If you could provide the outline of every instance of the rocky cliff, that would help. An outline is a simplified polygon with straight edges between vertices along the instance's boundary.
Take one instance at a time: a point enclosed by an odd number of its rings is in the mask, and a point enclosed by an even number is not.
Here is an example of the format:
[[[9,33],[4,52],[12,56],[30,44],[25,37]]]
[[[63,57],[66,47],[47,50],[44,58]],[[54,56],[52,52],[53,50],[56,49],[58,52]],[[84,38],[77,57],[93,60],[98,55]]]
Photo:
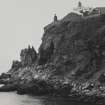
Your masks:
[[[105,15],[97,15],[84,17],[74,13],[70,13],[62,19],[52,23],[44,27],[44,33],[42,38],[42,42],[39,49],[38,54],[36,52],[34,48],[32,47],[33,48],[28,47],[27,49],[22,50],[20,55],[22,60],[18,61],[14,61],[12,66],[8,73],[4,75],[5,74],[1,75],[1,80],[3,84],[3,81],[6,85],[2,88],[0,90],[3,91],[7,90],[11,90],[10,87],[13,90],[17,90],[20,93],[25,93],[44,94],[48,93],[49,94],[69,95],[72,93],[78,93],[78,95],[84,94],[89,96],[92,95],[97,94],[94,96],[104,96],[105,88],[105,84],[104,86],[105,80],[105,27]],[[8,76],[8,74],[10,75],[12,76]]]
[[[42,39],[42,43],[39,49],[39,53],[41,61],[43,61],[42,64],[45,64],[50,62],[53,63],[56,68],[56,72],[58,72],[58,75],[62,76],[62,77],[74,79],[83,80],[98,80],[99,76],[104,73],[104,68],[105,50],[104,45],[105,47],[105,39],[104,41],[105,33],[105,24],[104,15],[91,16],[87,17],[82,17],[76,14],[72,13],[70,13],[61,20],[56,22],[49,25],[44,28],[45,32]]]

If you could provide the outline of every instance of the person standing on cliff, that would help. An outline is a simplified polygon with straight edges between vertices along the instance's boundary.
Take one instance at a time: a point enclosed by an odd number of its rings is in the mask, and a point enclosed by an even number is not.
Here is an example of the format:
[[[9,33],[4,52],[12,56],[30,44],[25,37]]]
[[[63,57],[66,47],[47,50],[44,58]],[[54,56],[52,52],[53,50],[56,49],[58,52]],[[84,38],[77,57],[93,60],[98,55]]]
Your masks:
[[[54,18],[54,22],[57,22],[58,21],[57,16],[55,13]]]
[[[82,4],[79,0],[78,4],[78,8],[82,8]]]

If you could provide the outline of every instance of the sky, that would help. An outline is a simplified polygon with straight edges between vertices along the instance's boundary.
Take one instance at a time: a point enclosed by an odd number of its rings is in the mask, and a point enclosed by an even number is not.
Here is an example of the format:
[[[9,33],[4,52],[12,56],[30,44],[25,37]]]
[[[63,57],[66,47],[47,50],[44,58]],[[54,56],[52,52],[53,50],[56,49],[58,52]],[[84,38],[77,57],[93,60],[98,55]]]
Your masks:
[[[59,20],[60,19],[64,17],[64,16],[72,11],[73,7],[76,7],[79,0],[0,0],[0,73],[8,71],[10,68],[13,60],[19,60],[20,58],[20,50],[26,48],[29,44],[34,46],[34,47],[37,51],[39,46],[40,46],[41,40],[43,34],[43,30],[44,26],[45,26],[53,21],[53,17],[56,12],[57,15]],[[104,7],[105,5],[105,0],[80,0],[83,4],[84,6],[97,7],[97,6],[100,7],[100,6]]]

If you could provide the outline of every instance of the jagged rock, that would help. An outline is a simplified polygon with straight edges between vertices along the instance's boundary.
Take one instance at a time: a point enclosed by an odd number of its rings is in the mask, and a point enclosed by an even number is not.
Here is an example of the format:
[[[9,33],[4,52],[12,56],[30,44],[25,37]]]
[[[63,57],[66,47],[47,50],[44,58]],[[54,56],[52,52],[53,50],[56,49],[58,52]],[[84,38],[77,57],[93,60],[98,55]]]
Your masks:
[[[0,92],[5,92],[16,91],[18,86],[19,85],[13,85],[10,84],[0,87]]]
[[[6,78],[10,78],[11,76],[11,74],[9,73],[3,73],[0,75],[0,79]]]
[[[9,73],[2,73],[0,76],[0,84],[8,84],[10,82],[11,74]]]
[[[30,48],[30,45],[27,50],[27,48],[22,50],[20,54],[21,60],[22,65],[25,66],[30,65],[35,62],[37,58],[37,54],[34,48],[32,48],[34,47]]]
[[[22,68],[22,66],[21,62],[16,60],[17,61],[13,61],[11,69],[13,69],[18,70],[21,66]]]

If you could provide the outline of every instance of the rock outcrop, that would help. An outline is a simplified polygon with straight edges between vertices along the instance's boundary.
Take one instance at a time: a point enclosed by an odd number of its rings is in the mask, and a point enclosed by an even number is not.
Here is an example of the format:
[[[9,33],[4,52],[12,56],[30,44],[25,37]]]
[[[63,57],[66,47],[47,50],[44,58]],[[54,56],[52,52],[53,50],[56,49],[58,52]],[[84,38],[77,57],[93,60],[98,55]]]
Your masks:
[[[66,96],[79,97],[78,100],[83,100],[87,102],[94,98],[95,103],[100,102],[105,96],[105,76],[102,74],[105,74],[105,15],[97,15],[84,17],[74,13],[70,13],[62,19],[52,23],[48,25],[44,28],[44,34],[42,38],[42,42],[40,46],[38,54],[36,52],[34,48],[30,48],[22,50],[20,55],[21,57],[20,61],[17,61],[13,62],[12,68],[7,72],[11,74],[11,76],[8,82],[5,87],[11,86],[15,87],[11,89],[16,89],[19,93],[23,94],[24,93],[29,93],[40,94],[40,95],[44,94],[55,95]]]
[[[32,49],[29,45],[28,48],[29,49],[23,49],[20,54],[21,59],[20,57],[22,66],[32,65],[30,64],[35,63],[37,56],[37,54],[33,46]]]

